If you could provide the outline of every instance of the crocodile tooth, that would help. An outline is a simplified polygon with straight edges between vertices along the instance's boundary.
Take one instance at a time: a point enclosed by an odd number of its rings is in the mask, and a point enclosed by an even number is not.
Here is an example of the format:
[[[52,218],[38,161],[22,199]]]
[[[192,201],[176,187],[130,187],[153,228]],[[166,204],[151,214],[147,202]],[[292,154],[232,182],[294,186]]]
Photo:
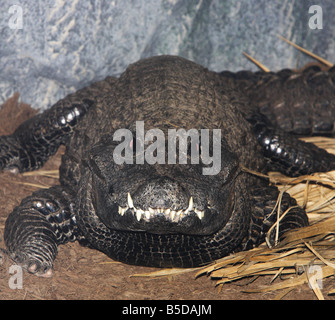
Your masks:
[[[129,207],[125,207],[125,208],[119,206],[118,209],[120,210],[118,210],[120,215],[123,216],[126,211],[128,208]]]
[[[185,213],[182,209],[176,212],[176,217],[177,221],[181,219]]]
[[[205,211],[201,210],[194,209],[195,212],[200,220],[204,217],[204,212]]]
[[[169,209],[165,209],[164,213],[167,215],[169,215],[171,210],[172,209],[167,208]]]
[[[189,204],[188,208],[183,212],[186,216],[189,212],[190,211],[194,210],[193,209],[193,197],[191,196],[189,200]]]
[[[127,198],[129,208],[133,208],[134,207],[132,198],[131,197],[130,193],[128,193]]]
[[[173,220],[174,220],[176,213],[176,211],[173,211],[173,210],[169,212],[170,219]]]
[[[155,214],[155,210],[150,207],[149,206],[149,211],[151,214]]]
[[[150,213],[149,211],[145,211],[145,215],[146,219],[150,219],[151,214]]]
[[[139,209],[136,211],[136,217],[139,222],[142,216],[142,212],[143,213],[145,212]]]
[[[190,211],[194,210],[193,209],[193,198],[191,195],[189,202],[189,206],[187,210]]]

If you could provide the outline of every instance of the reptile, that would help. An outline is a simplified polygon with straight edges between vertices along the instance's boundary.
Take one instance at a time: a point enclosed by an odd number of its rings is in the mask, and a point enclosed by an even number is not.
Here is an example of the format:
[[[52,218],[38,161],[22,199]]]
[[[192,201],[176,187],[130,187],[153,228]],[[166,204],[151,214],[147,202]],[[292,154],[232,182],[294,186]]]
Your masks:
[[[335,156],[312,144],[302,141],[298,136],[319,135],[333,136],[334,132],[335,107],[334,102],[335,67],[323,71],[315,65],[300,72],[287,69],[276,72],[213,72],[193,62],[177,56],[156,56],[132,64],[118,78],[110,77],[70,94],[47,109],[21,124],[12,135],[0,136],[0,169],[17,173],[41,168],[50,156],[55,154],[60,145],[67,146],[59,170],[61,184],[37,191],[24,199],[8,216],[5,226],[4,239],[11,258],[30,272],[42,276],[50,276],[59,245],[74,241],[103,252],[113,259],[130,264],[157,267],[192,267],[201,266],[234,252],[259,246],[268,232],[271,245],[281,240],[285,232],[308,225],[307,214],[286,192],[282,194],[280,206],[276,206],[279,190],[265,178],[251,174],[248,170],[264,173],[275,170],[290,176],[294,176],[335,169]],[[157,141],[166,146],[170,140],[169,133],[180,129],[198,134],[198,138],[175,136],[175,158],[170,158],[167,147],[163,153],[157,147]],[[147,133],[156,133],[143,139],[138,131],[141,123]],[[214,166],[214,153],[220,161],[217,171],[207,174]],[[198,161],[191,161],[192,150],[198,153]],[[277,220],[280,216],[279,229],[271,228]]]

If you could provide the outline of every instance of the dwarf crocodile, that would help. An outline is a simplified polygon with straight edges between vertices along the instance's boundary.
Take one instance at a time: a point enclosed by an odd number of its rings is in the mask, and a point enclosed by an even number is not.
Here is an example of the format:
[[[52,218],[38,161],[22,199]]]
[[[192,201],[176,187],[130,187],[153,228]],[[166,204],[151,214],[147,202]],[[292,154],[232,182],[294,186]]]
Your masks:
[[[278,216],[292,207],[279,223],[279,240],[286,231],[309,224],[306,214],[287,193],[283,193],[280,209],[273,210],[280,192],[264,178],[248,173],[245,168],[262,173],[275,170],[291,176],[335,169],[335,156],[299,139],[301,135],[333,135],[335,114],[334,99],[335,68],[324,71],[314,66],[298,72],[287,69],[277,72],[213,72],[193,62],[174,56],[158,56],[141,60],[129,66],[120,77],[108,77],[65,97],[47,110],[26,121],[11,135],[0,137],[0,169],[21,172],[38,169],[55,153],[60,145],[67,146],[60,168],[60,184],[47,189],[39,190],[23,200],[10,214],[6,222],[4,237],[8,252],[14,260],[33,274],[51,276],[58,245],[77,240],[82,244],[100,250],[113,259],[130,264],[160,267],[191,267],[200,266],[236,251],[250,249],[260,244]],[[199,151],[199,162],[193,162],[188,151],[185,161],[166,162],[168,155],[163,153],[163,161],[135,161],[135,157],[151,149],[152,158],[158,160],[158,150],[154,147],[159,138],[139,139],[136,124],[143,123],[145,130],[159,129],[167,143],[169,129],[195,130],[200,133],[204,129],[209,130],[207,156],[218,152],[220,167],[216,174],[204,174],[203,169],[214,165],[205,161],[205,155],[199,138],[193,147],[191,139],[186,139],[186,150]],[[120,158],[130,151],[132,161],[115,161],[115,150],[123,146]],[[130,140],[116,135],[118,129],[125,129],[132,134]],[[214,130],[219,130],[220,148],[214,151]],[[181,139],[178,135],[180,145],[176,144],[176,159],[181,160]],[[270,232],[270,242],[275,243],[275,231]]]

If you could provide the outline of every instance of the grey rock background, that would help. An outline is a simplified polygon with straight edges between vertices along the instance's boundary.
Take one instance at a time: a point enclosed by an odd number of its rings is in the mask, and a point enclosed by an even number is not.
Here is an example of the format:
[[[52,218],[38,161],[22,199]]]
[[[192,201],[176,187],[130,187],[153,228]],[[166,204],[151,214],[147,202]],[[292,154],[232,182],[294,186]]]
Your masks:
[[[22,101],[29,103],[36,108],[45,109],[67,94],[92,82],[103,78],[107,75],[118,75],[126,69],[127,65],[145,57],[162,54],[171,54],[183,56],[216,71],[228,69],[234,71],[245,69],[258,70],[241,53],[246,51],[273,70],[289,67],[301,66],[311,59],[306,57],[277,38],[278,33],[300,45],[329,60],[335,62],[335,1],[281,0],[211,0],[82,0],[0,0],[0,104],[18,90]],[[308,12],[310,5],[320,5],[323,10],[323,29],[310,30],[308,23],[311,16]],[[12,21],[14,13],[9,10],[12,5],[19,5],[22,9],[22,29],[11,29],[10,21],[17,26],[18,20]]]

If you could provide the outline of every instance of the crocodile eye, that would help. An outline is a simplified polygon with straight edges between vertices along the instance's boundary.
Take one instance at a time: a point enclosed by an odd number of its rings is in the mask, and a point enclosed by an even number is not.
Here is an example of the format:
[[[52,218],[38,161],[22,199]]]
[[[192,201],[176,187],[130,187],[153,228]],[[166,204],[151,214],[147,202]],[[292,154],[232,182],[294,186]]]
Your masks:
[[[134,139],[135,138],[131,139],[129,146],[130,150],[131,150],[135,149],[135,153],[136,151],[136,140],[134,144]]]
[[[139,148],[139,144],[136,138],[132,138],[134,139],[131,139],[129,146],[130,150],[132,150],[134,153],[135,155],[136,153]]]
[[[134,155],[140,152],[143,152],[143,143],[141,139],[135,137],[133,138],[132,138],[129,144],[129,147],[131,151],[132,151]]]
[[[188,141],[187,146],[187,156],[190,157],[193,155],[193,156],[197,156],[201,154],[201,146],[200,142],[192,143],[192,141]]]
[[[131,151],[133,155],[135,155],[138,148],[139,148],[136,138],[132,138],[129,143],[129,146],[128,147],[130,151]]]
[[[201,154],[198,152],[201,152],[200,145],[199,143],[196,143],[195,148],[194,150],[194,146],[192,149],[192,144],[193,143],[189,142],[187,148],[187,152],[188,156],[191,156],[193,150],[194,153],[196,150],[197,154]]]

